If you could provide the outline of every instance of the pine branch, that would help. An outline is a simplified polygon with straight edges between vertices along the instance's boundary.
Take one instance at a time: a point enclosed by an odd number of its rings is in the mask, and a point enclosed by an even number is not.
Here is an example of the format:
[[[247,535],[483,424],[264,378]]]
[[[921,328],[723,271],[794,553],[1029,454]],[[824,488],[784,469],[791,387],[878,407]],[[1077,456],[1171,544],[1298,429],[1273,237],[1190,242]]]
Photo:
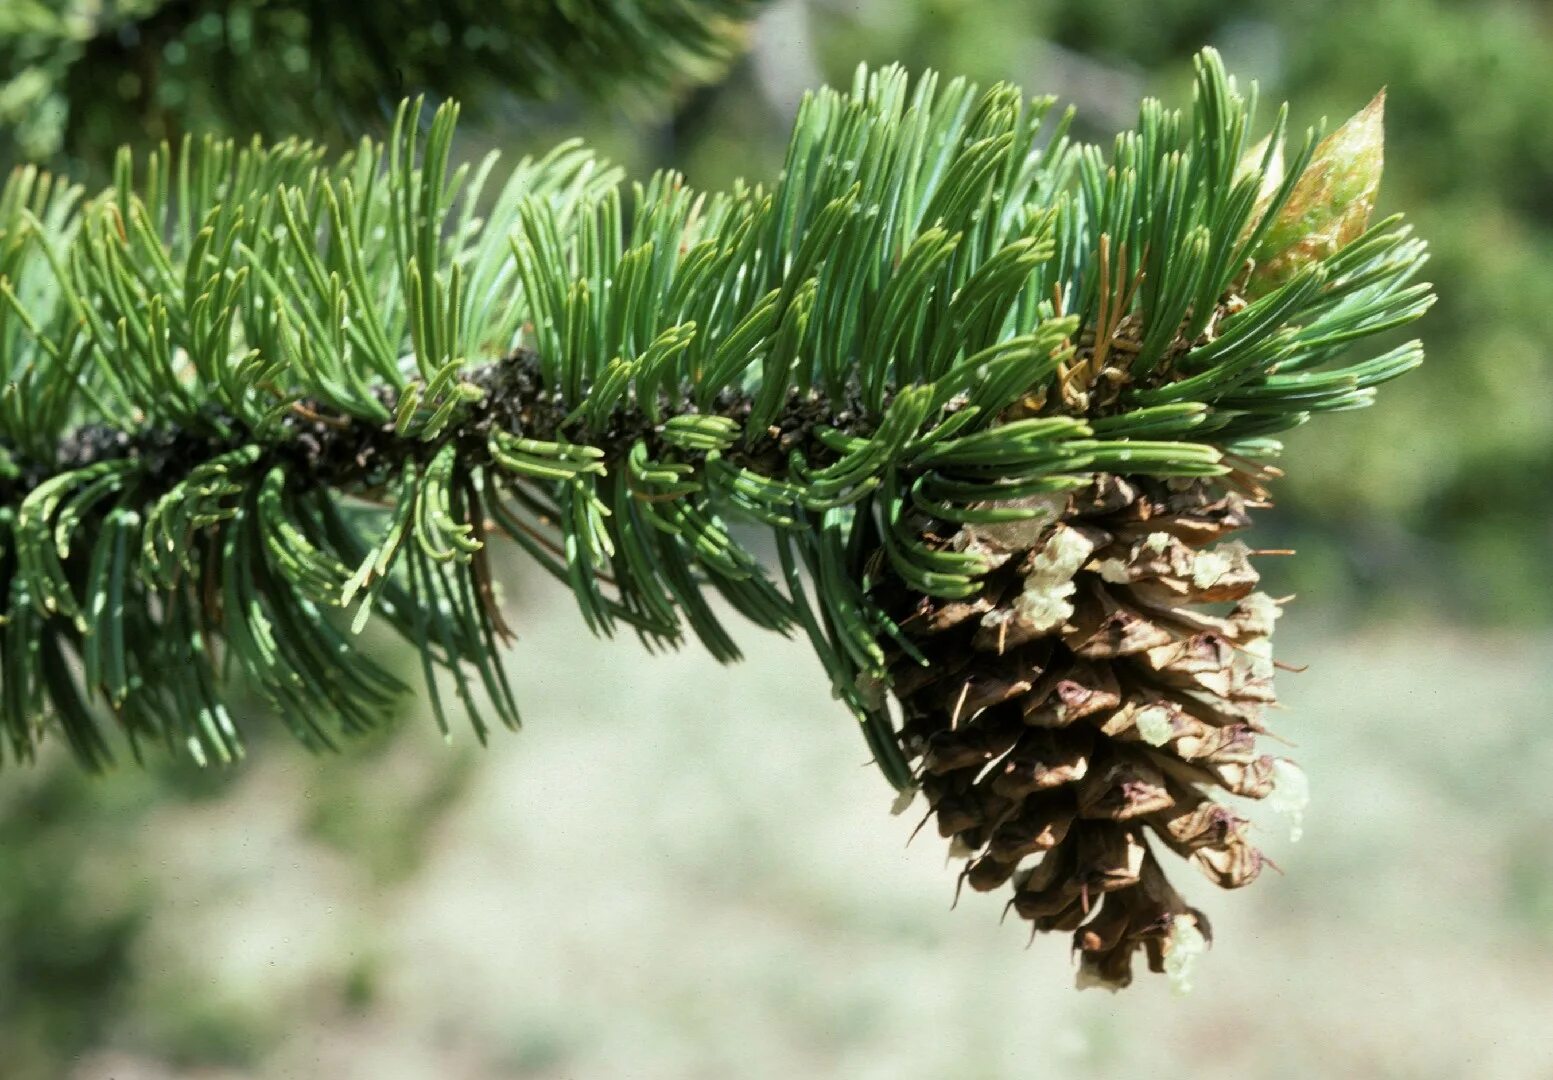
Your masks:
[[[95,199],[29,168],[0,192],[0,589],[0,726],[15,760],[57,733],[88,768],[107,764],[116,738],[221,762],[242,752],[224,701],[230,685],[251,684],[302,742],[318,748],[370,727],[404,685],[353,645],[374,616],[416,647],[431,707],[446,730],[444,678],[483,739],[486,714],[515,727],[519,711],[497,653],[506,630],[487,550],[502,533],[567,586],[594,632],[629,628],[654,648],[696,637],[723,661],[739,656],[712,595],[761,628],[806,634],[887,779],[908,794],[924,790],[946,836],[979,857],[966,874],[975,889],[1016,881],[1016,907],[1039,928],[1080,928],[1088,977],[1125,983],[1134,947],[1181,956],[1207,925],[1166,886],[1133,819],[1147,814],[1158,836],[1228,886],[1246,883],[1262,862],[1208,789],[1262,798],[1293,768],[1250,749],[1270,687],[1273,601],[1256,593],[1244,547],[1205,545],[1242,524],[1281,447],[1273,436],[1320,413],[1354,409],[1422,359],[1417,342],[1354,359],[1353,345],[1413,321],[1431,304],[1422,246],[1396,218],[1368,224],[1380,173],[1379,101],[1322,142],[1313,131],[1285,155],[1283,110],[1253,146],[1253,105],[1205,52],[1189,113],[1149,101],[1109,154],[1070,142],[1048,99],[885,69],[805,99],[777,182],[699,195],[669,172],[632,187],[628,217],[619,174],[573,143],[496,178],[496,159],[450,168],[455,106],[439,108],[422,138],[419,104],[402,107],[392,138],[330,161],[311,144],[194,143],[117,163],[115,184]],[[730,527],[739,520],[765,528],[780,558],[774,576]],[[1092,891],[1117,891],[1099,922],[1089,922]],[[1046,844],[1058,850],[1032,872],[1018,860]]]
[[[1413,318],[1428,304],[1427,287],[1409,285],[1423,250],[1390,220],[1253,299],[1245,296],[1247,257],[1292,195],[1313,150],[1313,136],[1276,186],[1269,153],[1245,163],[1249,109],[1209,56],[1191,122],[1151,101],[1108,165],[1095,150],[1040,131],[1052,102],[884,71],[805,101],[782,181],[704,198],[667,173],[636,190],[634,220],[623,223],[617,175],[574,145],[516,167],[480,217],[494,161],[447,170],[455,108],[440,109],[422,146],[410,106],[387,147],[367,143],[331,166],[307,143],[245,148],[211,140],[147,158],[138,186],[123,155],[112,190],[82,205],[77,190],[25,169],[6,188],[0,353],[10,373],[2,421],[9,456],[5,718],[14,754],[29,757],[50,716],[89,764],[108,754],[90,698],[106,699],[118,729],[224,759],[238,751],[219,693],[219,665],[243,667],[311,745],[364,725],[393,681],[351,650],[327,609],[373,603],[433,660],[459,670],[459,695],[475,706],[458,661],[473,660],[502,720],[517,716],[488,648],[495,616],[474,595],[476,505],[523,544],[574,589],[588,624],[605,633],[622,621],[656,644],[680,640],[680,611],[719,657],[737,653],[700,593],[709,584],[764,627],[808,626],[843,696],[866,717],[878,750],[889,728],[857,684],[881,677],[889,623],[867,605],[854,557],[861,537],[878,534],[894,572],[932,596],[968,595],[985,566],[923,543],[921,524],[1029,517],[1018,499],[1077,485],[1098,472],[1215,475],[1222,454],[1269,455],[1268,435],[1318,412],[1367,403],[1374,384],[1417,363],[1416,345],[1334,369],[1329,362],[1348,341]],[[774,586],[721,523],[731,515],[773,526],[827,587],[816,603]],[[396,509],[368,514],[335,503],[332,491],[387,493]],[[471,366],[523,346],[528,363]],[[224,589],[225,609],[192,588]]]
[[[407,92],[479,102],[505,95],[549,99],[568,91],[630,105],[715,76],[741,45],[741,27],[756,11],[757,0],[676,0],[670,3],[612,0],[472,2],[468,0],[409,0],[373,5],[315,3],[310,0],[144,0],[103,5],[87,13],[59,0],[17,0],[10,15],[0,14],[0,115],[23,157],[49,158],[61,151],[88,161],[119,143],[125,131],[149,131],[174,140],[191,127],[281,135],[303,124],[318,137],[369,130]]]

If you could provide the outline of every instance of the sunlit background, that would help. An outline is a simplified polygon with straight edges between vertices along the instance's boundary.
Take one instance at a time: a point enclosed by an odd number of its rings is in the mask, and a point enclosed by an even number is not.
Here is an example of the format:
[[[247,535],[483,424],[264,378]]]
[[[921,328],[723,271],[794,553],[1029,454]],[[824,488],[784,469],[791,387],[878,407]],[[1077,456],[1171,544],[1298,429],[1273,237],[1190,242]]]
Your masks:
[[[638,174],[673,166],[703,189],[775,174],[802,90],[887,60],[1057,93],[1080,107],[1080,134],[1100,140],[1130,122],[1144,93],[1183,103],[1194,50],[1211,43],[1302,124],[1347,116],[1388,86],[1385,210],[1404,209],[1432,244],[1440,303],[1422,325],[1429,363],[1382,393],[1377,407],[1291,434],[1279,505],[1258,539],[1301,552],[1268,568],[1271,591],[1300,594],[1280,629],[1281,657],[1310,670],[1281,677],[1287,733],[1312,779],[1314,802],[1302,842],[1265,829],[1276,872],[1242,894],[1193,894],[1213,917],[1217,940],[1188,998],[1146,979],[1120,995],[1076,991],[1062,941],[1027,942],[996,896],[968,896],[951,912],[954,874],[934,837],[906,846],[915,818],[889,816],[889,793],[805,643],[745,632],[746,664],[725,670],[693,650],[668,658],[588,637],[566,594],[513,557],[502,563],[518,645],[507,657],[529,727],[480,747],[466,730],[446,744],[412,700],[390,731],[329,760],[306,757],[248,708],[249,762],[209,774],[156,761],[89,780],[61,759],[0,776],[0,1078],[89,1080],[170,1078],[825,1077],[1553,1077],[1553,719],[1553,122],[1553,10],[1538,0],[1475,4],[1445,0],[786,0],[768,5],[726,77],[657,106],[534,105],[512,94],[473,103],[463,151],[531,152],[579,132]],[[141,95],[80,76],[40,97],[53,61],[14,47],[0,76],[0,146],[8,159],[39,155],[100,178],[118,141],[144,141],[166,117],[71,127],[48,120],[75,95]],[[197,80],[159,85],[188,116],[228,115],[200,96],[234,91]],[[0,50],[28,27],[0,12]]]

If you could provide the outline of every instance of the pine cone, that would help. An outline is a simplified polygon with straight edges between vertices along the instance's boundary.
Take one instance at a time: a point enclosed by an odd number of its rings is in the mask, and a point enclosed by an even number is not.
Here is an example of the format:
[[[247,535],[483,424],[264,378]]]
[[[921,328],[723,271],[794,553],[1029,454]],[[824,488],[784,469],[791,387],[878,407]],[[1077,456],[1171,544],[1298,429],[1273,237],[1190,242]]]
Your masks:
[[[892,689],[903,707],[902,744],[918,765],[920,787],[954,853],[970,858],[962,879],[980,892],[1012,884],[1012,908],[1038,931],[1069,931],[1081,956],[1079,984],[1118,988],[1130,983],[1133,952],[1143,947],[1151,970],[1177,972],[1209,939],[1208,919],[1170,887],[1157,856],[1161,846],[1194,863],[1217,885],[1235,889],[1254,881],[1267,861],[1247,837],[1247,821],[1214,797],[1215,790],[1261,800],[1283,781],[1285,798],[1302,791],[1302,776],[1292,764],[1257,752],[1263,713],[1274,701],[1269,637],[1279,606],[1256,588],[1258,577],[1245,544],[1220,539],[1247,524],[1246,498],[1220,481],[1104,476],[1069,497],[1053,501],[1043,522],[964,527],[944,544],[981,553],[995,566],[977,596],[952,602],[910,593],[896,580],[875,590],[926,663],[904,651],[892,659]]]

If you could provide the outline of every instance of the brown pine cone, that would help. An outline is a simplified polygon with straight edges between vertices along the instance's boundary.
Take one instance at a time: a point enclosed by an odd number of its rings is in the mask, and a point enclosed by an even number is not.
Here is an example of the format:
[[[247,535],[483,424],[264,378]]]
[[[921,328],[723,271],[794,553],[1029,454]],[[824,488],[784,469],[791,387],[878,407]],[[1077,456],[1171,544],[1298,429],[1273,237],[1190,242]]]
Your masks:
[[[1126,986],[1135,950],[1143,947],[1150,968],[1185,978],[1185,965],[1210,939],[1208,920],[1169,886],[1157,856],[1161,846],[1190,861],[1222,888],[1237,888],[1254,881],[1267,860],[1247,838],[1247,822],[1215,797],[1216,791],[1261,800],[1278,785],[1291,810],[1302,806],[1303,776],[1290,762],[1257,753],[1265,710],[1274,703],[1270,639],[1278,603],[1256,591],[1258,577],[1245,544],[1221,539],[1248,524],[1245,498],[1222,481],[1104,476],[1070,496],[1054,500],[1043,522],[964,527],[945,544],[983,553],[994,566],[977,596],[952,602],[910,593],[897,581],[880,584],[874,597],[894,615],[926,663],[902,652],[892,660],[892,688],[904,711],[901,736],[940,832],[968,862],[962,879],[981,892],[1012,884],[1011,907],[1038,931],[1068,930],[1080,955],[1080,985]]]

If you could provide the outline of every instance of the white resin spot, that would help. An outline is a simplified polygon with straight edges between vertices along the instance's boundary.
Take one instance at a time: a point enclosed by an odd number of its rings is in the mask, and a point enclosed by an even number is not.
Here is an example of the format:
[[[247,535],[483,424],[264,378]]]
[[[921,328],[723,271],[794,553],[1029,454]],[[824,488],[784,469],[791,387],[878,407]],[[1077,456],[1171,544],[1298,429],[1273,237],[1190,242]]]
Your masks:
[[[1169,710],[1161,706],[1156,705],[1147,707],[1139,711],[1135,720],[1137,731],[1143,740],[1156,747],[1163,746],[1173,736],[1173,727]]]
[[[1310,800],[1308,776],[1295,764],[1287,759],[1276,759],[1273,764],[1273,789],[1267,799],[1267,804],[1272,811],[1288,817],[1291,842],[1298,842],[1303,834],[1303,819]]]
[[[1207,940],[1198,927],[1196,919],[1189,915],[1181,914],[1174,917],[1167,940],[1164,961],[1165,972],[1174,991],[1179,994],[1189,993],[1192,988],[1192,978],[1198,958],[1208,949]]]

